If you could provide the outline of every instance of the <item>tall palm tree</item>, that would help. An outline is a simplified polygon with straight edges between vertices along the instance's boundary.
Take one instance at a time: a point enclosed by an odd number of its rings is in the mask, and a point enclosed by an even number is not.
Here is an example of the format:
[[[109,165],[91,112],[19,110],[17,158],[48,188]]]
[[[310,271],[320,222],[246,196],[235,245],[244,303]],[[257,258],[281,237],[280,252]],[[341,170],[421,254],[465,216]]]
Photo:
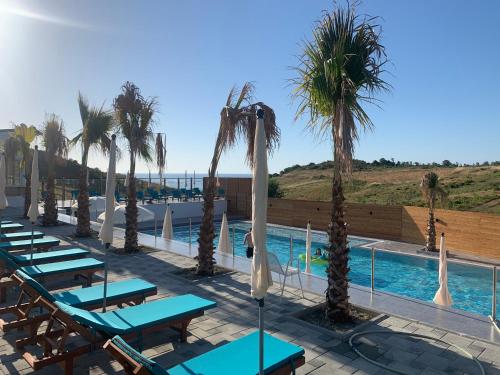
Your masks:
[[[428,251],[437,251],[436,246],[436,234],[434,212],[434,210],[438,199],[442,205],[447,199],[447,194],[440,185],[438,175],[433,172],[428,172],[422,177],[420,186],[423,197],[427,204],[429,209],[429,215],[427,228],[426,249]]]
[[[42,221],[43,225],[57,225],[57,204],[55,194],[55,165],[58,157],[66,157],[68,149],[68,140],[65,135],[65,129],[63,121],[54,114],[49,115],[44,124],[42,140],[45,149],[47,160],[47,184],[44,199],[44,213]]]
[[[126,229],[124,250],[127,252],[138,252],[137,213],[138,215],[137,206],[135,174],[136,161],[138,157],[148,162],[152,161],[152,150],[151,146],[154,136],[152,127],[157,103],[155,98],[144,98],[141,94],[139,88],[130,82],[126,82],[122,87],[122,93],[115,98],[113,103],[117,124],[120,132],[127,141],[128,145],[130,160],[128,191],[128,197],[125,216],[126,216]]]
[[[22,123],[14,126],[14,136],[17,140],[22,156],[20,167],[24,170],[24,175],[26,182],[24,205],[23,215],[26,219],[31,202],[31,196],[30,192],[31,180],[31,165],[32,153],[30,147],[31,143],[36,139],[36,137],[41,135],[41,133],[35,126]]]
[[[199,239],[197,273],[201,275],[213,275],[215,262],[213,258],[215,233],[214,226],[214,201],[216,182],[216,174],[219,161],[223,152],[235,144],[239,137],[243,137],[247,143],[246,161],[251,167],[253,162],[254,143],[256,123],[256,111],[258,107],[264,110],[264,123],[268,150],[272,151],[279,145],[280,131],[276,124],[274,111],[262,102],[250,103],[254,88],[252,84],[246,82],[241,90],[231,89],[226,102],[220,113],[220,124],[212,159],[208,172],[208,182],[203,191],[203,216],[200,228]]]
[[[296,117],[300,117],[307,112],[309,113],[309,125],[311,129],[331,135],[333,146],[333,166],[331,220],[328,228],[329,238],[327,277],[328,283],[326,294],[326,316],[328,320],[342,322],[350,319],[350,308],[348,292],[348,262],[349,250],[347,238],[347,228],[344,216],[344,198],[342,186],[342,175],[350,175],[355,142],[358,138],[358,126],[362,128],[370,128],[374,125],[362,106],[363,102],[374,103],[374,94],[390,87],[380,77],[382,67],[387,60],[384,49],[379,40],[379,29],[375,23],[377,18],[361,18],[357,16],[354,8],[349,4],[346,8],[336,8],[331,15],[326,13],[313,32],[313,40],[304,42],[304,50],[296,69],[298,76],[292,80],[295,86],[293,95],[299,102]]]
[[[105,154],[109,151],[111,140],[111,132],[114,124],[112,113],[104,110],[103,106],[99,107],[90,106],[87,100],[79,93],[78,98],[78,102],[82,124],[82,131],[71,140],[70,144],[74,145],[80,142],[82,150],[82,157],[79,184],[76,236],[81,237],[87,237],[91,235],[90,222],[89,197],[87,184],[88,158],[89,151],[94,148]]]

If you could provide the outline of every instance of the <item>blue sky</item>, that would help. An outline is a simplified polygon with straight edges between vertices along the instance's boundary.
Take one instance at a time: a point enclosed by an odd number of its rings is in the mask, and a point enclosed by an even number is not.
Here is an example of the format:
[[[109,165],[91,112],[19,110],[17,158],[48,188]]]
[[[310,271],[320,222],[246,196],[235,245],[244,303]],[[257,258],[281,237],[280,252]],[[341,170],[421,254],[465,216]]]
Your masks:
[[[289,165],[331,159],[331,143],[311,135],[305,128],[306,119],[294,122],[295,104],[291,101],[288,80],[293,77],[302,40],[310,37],[315,21],[320,18],[323,10],[332,10],[332,1],[128,1],[123,0],[103,1],[0,1],[0,103],[0,127],[8,127],[11,122],[42,123],[46,113],[56,112],[65,122],[70,137],[81,127],[76,99],[79,89],[93,103],[110,105],[125,80],[137,83],[145,96],[157,96],[159,103],[156,130],[167,133],[168,172],[207,171],[218,126],[220,110],[231,87],[249,81],[255,82],[257,99],[273,107],[282,133],[281,147],[270,160],[269,171],[276,172]],[[370,0],[360,5],[361,12],[382,17],[383,39],[391,64],[387,79],[393,86],[392,93],[382,95],[382,108],[366,107],[376,126],[374,132],[363,133],[356,149],[355,158],[370,160],[382,157],[425,162],[447,159],[460,162],[499,160],[500,124],[500,29],[497,24],[500,2],[379,0]],[[246,173],[249,169],[244,163],[244,146],[239,146],[223,156],[219,171],[223,173]],[[93,154],[89,164],[105,169],[107,164],[103,157]],[[127,171],[126,158],[118,164],[118,171]],[[71,156],[79,159],[79,150],[73,150]],[[147,172],[147,166],[141,163],[138,170]]]

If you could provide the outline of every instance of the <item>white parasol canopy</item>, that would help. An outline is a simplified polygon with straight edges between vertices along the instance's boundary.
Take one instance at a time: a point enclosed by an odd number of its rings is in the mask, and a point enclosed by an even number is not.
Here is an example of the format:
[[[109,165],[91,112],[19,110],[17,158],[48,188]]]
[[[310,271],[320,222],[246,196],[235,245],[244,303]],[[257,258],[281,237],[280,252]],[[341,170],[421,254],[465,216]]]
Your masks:
[[[38,148],[36,145],[33,154],[32,166],[31,175],[30,200],[31,200],[30,206],[28,212],[28,216],[31,222],[31,223],[35,223],[39,215],[38,197],[39,179],[38,154]]]
[[[220,253],[232,254],[231,243],[230,245],[229,234],[229,230],[226,212],[224,212],[223,215],[220,231],[218,246],[217,251]]]
[[[452,305],[453,301],[448,289],[447,264],[447,256],[445,246],[445,237],[443,232],[441,238],[440,246],[439,269],[439,288],[436,293],[433,299],[433,302],[440,305],[447,306]]]
[[[268,185],[268,176],[267,155],[264,122],[263,118],[258,118],[256,127],[255,136],[252,187],[252,238],[254,246],[254,253],[252,265],[251,280],[251,294],[253,298],[258,299],[264,298],[268,289],[272,284],[272,279],[267,257],[266,240],[267,233],[266,229],[267,217]]]
[[[5,192],[6,184],[6,169],[5,154],[3,153],[1,154],[0,155],[0,209],[4,209],[8,207],[8,203]]]
[[[115,136],[113,134],[110,149],[109,162],[106,181],[106,190],[104,202],[104,220],[99,233],[99,237],[104,244],[111,244],[113,241],[113,220],[115,205],[115,190],[116,180],[115,176],[116,168],[116,143]],[[92,197],[96,199],[88,201],[94,203],[93,209],[97,209],[98,203],[102,204],[102,199],[97,199],[103,197]]]
[[[106,197],[98,196],[92,196],[94,197],[89,197],[89,209],[92,213],[97,211],[101,212],[105,211],[106,206],[107,196]],[[78,201],[71,206],[71,210],[75,213],[78,209]],[[117,206],[118,204],[116,203],[114,195],[113,194],[112,205]],[[106,188],[107,186],[107,181],[106,183]],[[115,182],[116,184],[116,179]]]
[[[173,234],[172,215],[172,211],[169,205],[167,205],[167,210],[166,210],[163,224],[162,237],[166,239],[173,239]]]
[[[310,220],[307,225],[306,236],[306,273],[311,273],[311,252],[312,234]]]
[[[125,210],[126,212],[126,205],[119,205],[114,208],[113,220],[113,224],[126,224]],[[153,221],[155,216],[153,212],[141,206],[137,206],[138,213],[137,222]],[[106,216],[106,212],[104,212],[98,217],[98,221],[104,222]]]

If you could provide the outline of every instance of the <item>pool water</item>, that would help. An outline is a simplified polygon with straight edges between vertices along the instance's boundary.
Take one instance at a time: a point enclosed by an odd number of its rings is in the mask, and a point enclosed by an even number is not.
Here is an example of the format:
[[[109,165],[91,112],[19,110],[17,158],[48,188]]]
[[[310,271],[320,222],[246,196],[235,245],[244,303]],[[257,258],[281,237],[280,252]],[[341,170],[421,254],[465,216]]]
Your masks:
[[[376,251],[375,258],[375,289],[393,293],[425,301],[431,302],[438,287],[438,260],[384,251]],[[448,286],[453,299],[453,307],[486,316],[491,314],[492,296],[492,269],[468,264],[448,262]],[[300,254],[305,254],[305,231],[291,228],[268,225],[267,240],[268,251],[275,253],[282,264],[286,264],[290,256],[290,236],[292,239],[293,246],[294,266]],[[369,244],[370,240],[349,236],[349,243],[350,247],[349,278],[352,283],[368,287],[371,283],[371,253],[369,248],[360,247]],[[236,256],[245,256],[246,249],[243,240],[250,227],[250,222],[230,222],[230,241],[234,241],[234,251]],[[326,233],[313,232],[312,253],[318,248],[324,248],[328,242]],[[180,241],[189,243],[189,226],[175,226],[174,231],[174,239]],[[326,264],[311,264],[311,272],[315,275],[326,278]],[[192,225],[191,243],[196,244],[200,227]],[[497,296],[497,311],[500,311],[500,297]],[[301,270],[305,271],[305,262],[300,261]],[[220,230],[220,223],[216,223],[216,235]],[[216,237],[214,246],[218,246]],[[500,281],[496,288],[500,289]]]

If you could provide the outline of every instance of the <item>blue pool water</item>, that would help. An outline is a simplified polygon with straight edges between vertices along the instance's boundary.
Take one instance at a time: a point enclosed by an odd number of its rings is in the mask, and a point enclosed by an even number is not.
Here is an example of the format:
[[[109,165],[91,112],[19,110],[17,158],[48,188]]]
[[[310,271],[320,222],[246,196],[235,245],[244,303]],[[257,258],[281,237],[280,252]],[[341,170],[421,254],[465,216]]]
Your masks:
[[[425,301],[431,302],[438,287],[438,260],[377,250],[375,257],[375,289],[381,290]],[[448,284],[453,300],[452,307],[487,316],[491,314],[492,296],[492,269],[467,264],[448,262]],[[286,264],[289,258],[290,250],[290,235],[293,239],[293,250],[294,258],[298,259],[300,254],[305,253],[305,231],[284,227],[268,226],[268,235],[267,239],[268,250],[276,254],[282,264]],[[371,253],[369,249],[360,246],[368,244],[370,240],[354,237],[349,237],[350,251],[350,267],[349,278],[352,283],[369,287],[371,282]],[[250,223],[244,222],[231,222],[230,227],[230,240],[233,241],[233,227],[234,231],[235,256],[245,256],[246,247],[242,244],[244,236],[250,227]],[[175,226],[174,231],[174,239],[183,242],[189,242],[189,226]],[[312,245],[313,253],[316,248],[323,248],[328,242],[326,234],[314,233]],[[312,273],[325,278],[326,265],[312,264]],[[192,226],[191,244],[196,244],[200,227]],[[497,296],[497,311],[500,311],[500,296]],[[220,222],[216,226],[216,233],[219,234]],[[305,270],[305,263],[301,261],[301,269]],[[500,289],[500,282],[496,288]]]

